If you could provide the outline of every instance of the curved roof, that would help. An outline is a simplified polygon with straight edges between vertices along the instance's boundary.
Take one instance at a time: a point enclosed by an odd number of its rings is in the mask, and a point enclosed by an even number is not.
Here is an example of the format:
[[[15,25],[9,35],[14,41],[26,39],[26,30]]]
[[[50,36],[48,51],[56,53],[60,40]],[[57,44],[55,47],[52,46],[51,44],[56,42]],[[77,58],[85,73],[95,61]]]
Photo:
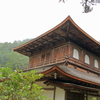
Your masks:
[[[100,77],[99,77],[95,75],[84,72],[81,71],[71,67],[67,66],[50,66],[48,67],[38,67],[26,70],[23,70],[27,72],[27,71],[34,70],[34,69],[38,72],[36,73],[41,73],[45,75],[49,74],[50,75],[56,72],[57,74],[57,72],[63,74],[61,75],[65,75],[67,79],[68,76],[71,80],[72,79],[83,82],[95,85],[100,86]]]
[[[100,51],[100,43],[93,38],[84,31],[74,22],[70,16],[69,15],[66,19],[55,27],[41,35],[34,39],[22,45],[12,49],[17,52],[18,52],[27,56],[29,56],[29,53],[33,50],[38,47],[40,47],[44,45],[48,45],[48,43],[52,43],[52,41],[56,41],[61,39],[62,37],[67,39],[68,37],[71,38],[72,41],[80,41],[80,44],[82,44],[86,46],[88,43],[88,47],[92,48],[95,52],[99,53]]]
[[[72,69],[74,68],[63,66],[65,67],[54,67],[50,69],[43,72],[41,73],[46,74],[52,72],[54,70],[56,70],[63,74],[63,75],[68,76],[71,78],[76,79],[74,80],[79,80],[84,82],[89,83],[96,85],[99,85],[100,87],[100,77],[99,77],[92,75],[91,75],[87,73],[82,72],[76,69]]]

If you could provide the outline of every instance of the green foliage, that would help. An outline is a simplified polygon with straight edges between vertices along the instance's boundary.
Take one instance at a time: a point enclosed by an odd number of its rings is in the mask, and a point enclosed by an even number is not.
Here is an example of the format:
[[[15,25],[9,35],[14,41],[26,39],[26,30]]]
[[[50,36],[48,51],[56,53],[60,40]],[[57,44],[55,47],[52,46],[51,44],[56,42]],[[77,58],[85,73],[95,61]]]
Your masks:
[[[0,100],[47,100],[47,98],[43,96],[44,90],[42,90],[42,87],[41,87],[36,84],[35,83],[36,80],[40,79],[43,75],[41,74],[36,74],[36,71],[34,70],[26,73],[20,70],[13,71],[10,67],[6,67],[4,68],[0,68]]]
[[[22,69],[27,67],[28,65],[28,61],[29,61],[28,57],[25,56],[13,51],[12,48],[16,47],[29,41],[31,39],[25,39],[27,40],[19,41],[15,41],[12,43],[4,42],[6,43],[0,43],[0,67],[6,67],[8,64],[9,62],[12,67],[13,65],[13,69],[19,68]]]

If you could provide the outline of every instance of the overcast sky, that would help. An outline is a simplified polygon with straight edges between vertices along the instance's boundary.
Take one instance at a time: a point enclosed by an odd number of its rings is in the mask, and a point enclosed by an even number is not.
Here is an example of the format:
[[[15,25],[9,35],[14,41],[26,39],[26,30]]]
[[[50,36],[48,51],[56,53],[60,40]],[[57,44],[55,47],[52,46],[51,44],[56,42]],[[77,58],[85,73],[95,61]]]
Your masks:
[[[83,9],[80,3],[82,1],[80,0],[66,0],[66,3],[59,3],[59,0],[0,0],[0,42],[12,42],[16,40],[22,40],[28,38],[34,38],[45,32],[49,30],[60,23],[69,15],[71,16],[75,23],[76,23],[86,32],[91,36],[98,41],[99,39],[100,41],[100,4],[94,7],[94,10],[90,13],[86,14],[81,12],[83,11]]]

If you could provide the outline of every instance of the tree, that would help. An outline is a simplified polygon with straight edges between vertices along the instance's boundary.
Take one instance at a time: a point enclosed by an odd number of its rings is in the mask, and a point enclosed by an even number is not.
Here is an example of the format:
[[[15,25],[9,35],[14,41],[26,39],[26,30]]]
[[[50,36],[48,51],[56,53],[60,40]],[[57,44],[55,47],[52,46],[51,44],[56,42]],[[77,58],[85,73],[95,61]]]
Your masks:
[[[84,13],[87,13],[92,11],[93,9],[93,7],[91,6],[98,4],[96,3],[100,3],[100,0],[82,0],[82,2],[81,3],[84,8]],[[65,0],[59,0],[60,3],[61,1],[65,3]]]
[[[47,100],[46,97],[43,96],[44,89],[43,91],[42,88],[43,87],[41,87],[36,84],[35,83],[36,80],[40,79],[43,75],[41,74],[36,74],[36,71],[34,70],[31,71],[26,73],[20,70],[13,71],[10,67],[5,67],[7,68],[0,68],[0,100]]]
[[[29,58],[26,56],[25,56],[13,51],[12,48],[16,47],[25,43],[29,41],[31,39],[26,39],[22,41],[15,41],[12,43],[7,42],[3,43],[0,43],[0,67],[6,67],[8,64],[9,62],[10,64],[13,68],[14,69],[18,68],[21,69],[26,68],[28,65]]]
[[[27,68],[28,64],[29,58],[16,52],[12,51],[13,52],[10,52],[8,56],[9,58],[8,62],[10,63],[10,66],[12,66],[12,69],[17,69],[15,68],[19,69],[23,69]]]

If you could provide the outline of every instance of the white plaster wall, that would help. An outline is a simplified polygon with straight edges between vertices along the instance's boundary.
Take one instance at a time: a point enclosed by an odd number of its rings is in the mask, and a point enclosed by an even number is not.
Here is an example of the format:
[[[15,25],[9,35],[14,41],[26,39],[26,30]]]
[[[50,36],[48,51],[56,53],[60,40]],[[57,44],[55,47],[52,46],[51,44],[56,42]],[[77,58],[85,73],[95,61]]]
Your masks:
[[[65,91],[62,89],[58,87],[56,87],[56,96],[55,94],[56,99],[54,100],[65,100]]]
[[[62,89],[58,87],[56,87],[55,98],[55,100],[65,100],[65,91]],[[53,100],[54,94],[54,90],[46,90],[46,93],[45,91],[44,96],[46,96],[52,100]],[[40,86],[42,86],[42,88],[54,88],[54,86],[47,86],[42,82],[35,82]]]
[[[54,90],[46,90],[43,95],[47,97],[52,100],[53,100]],[[45,85],[43,81],[39,82],[36,82],[37,85],[38,83],[38,85],[43,87],[41,88],[54,88],[54,86],[49,86]]]
[[[46,91],[43,95],[52,100],[53,100],[54,91],[52,90],[46,90]]]

